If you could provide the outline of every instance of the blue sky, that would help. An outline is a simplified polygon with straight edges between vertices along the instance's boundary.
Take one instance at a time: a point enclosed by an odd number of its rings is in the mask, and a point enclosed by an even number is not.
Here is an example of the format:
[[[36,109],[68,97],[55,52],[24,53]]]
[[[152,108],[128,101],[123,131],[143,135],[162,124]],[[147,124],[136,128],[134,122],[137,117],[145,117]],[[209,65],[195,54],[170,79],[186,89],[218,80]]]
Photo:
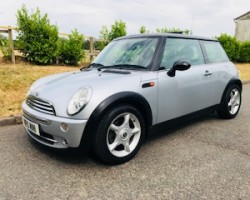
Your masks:
[[[52,24],[56,24],[61,32],[69,33],[74,28],[85,35],[90,36],[99,37],[99,31],[103,25],[110,27],[117,18],[126,22],[128,34],[137,34],[140,26],[143,25],[152,32],[157,28],[167,27],[170,28],[175,27],[183,29],[193,29],[193,34],[198,35],[212,37],[224,33],[234,35],[235,25],[233,19],[245,13],[250,10],[250,5],[249,0],[173,0],[98,0],[16,0],[0,0],[0,25],[16,25],[16,11],[21,8],[22,4],[25,4],[29,11],[34,10],[39,7],[42,13],[48,13],[50,19]]]

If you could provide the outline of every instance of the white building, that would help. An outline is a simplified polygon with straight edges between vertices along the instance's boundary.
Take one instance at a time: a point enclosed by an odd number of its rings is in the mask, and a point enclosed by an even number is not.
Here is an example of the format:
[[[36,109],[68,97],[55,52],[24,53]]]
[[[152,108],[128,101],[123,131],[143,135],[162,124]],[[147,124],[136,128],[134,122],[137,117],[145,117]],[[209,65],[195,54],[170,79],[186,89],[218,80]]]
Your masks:
[[[236,39],[238,39],[240,41],[250,41],[250,11],[246,13],[234,19],[234,20],[236,24],[235,35]]]

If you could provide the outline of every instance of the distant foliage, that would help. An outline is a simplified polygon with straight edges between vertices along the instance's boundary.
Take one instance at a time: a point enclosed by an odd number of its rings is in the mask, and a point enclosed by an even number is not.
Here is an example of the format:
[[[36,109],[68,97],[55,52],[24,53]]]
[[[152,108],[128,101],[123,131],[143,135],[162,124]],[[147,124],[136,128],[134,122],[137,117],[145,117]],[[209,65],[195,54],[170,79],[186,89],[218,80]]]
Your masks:
[[[109,32],[108,39],[111,41],[116,38],[124,36],[127,34],[126,27],[126,23],[120,20],[116,20],[114,24],[111,27],[111,31]]]
[[[239,50],[240,46],[239,40],[238,42],[234,36],[231,36],[226,34],[222,34],[218,37],[217,38],[220,42],[227,54],[230,60],[234,61],[238,61],[240,52]]]
[[[186,29],[182,30],[178,28],[173,27],[175,28],[169,28],[166,27],[162,28],[157,28],[156,31],[158,33],[174,33],[187,34],[187,35],[191,33],[190,30]]]
[[[5,57],[10,57],[11,53],[11,50],[9,44],[9,40],[4,36],[0,34],[0,49],[4,56]]]
[[[69,39],[60,39],[59,46],[59,60],[64,63],[67,64],[72,65],[76,65],[80,63],[83,60],[84,56],[83,46],[84,44],[84,36],[80,34],[79,34],[77,30],[73,30],[71,34],[70,36],[69,34]]]
[[[102,26],[102,27],[99,33],[100,33],[99,38],[103,40],[103,41],[98,42],[95,44],[95,48],[99,50],[101,50],[110,42],[109,39],[109,35],[110,33],[107,27],[106,26]]]
[[[1,34],[0,35],[0,46],[4,46],[6,44],[7,40],[7,38]]]
[[[145,26],[141,26],[139,29],[139,32],[140,34],[149,33],[149,29],[148,31]]]
[[[106,26],[102,26],[102,29],[100,31],[100,38],[107,41],[111,41],[116,38],[123,36],[125,36],[127,34],[126,27],[126,23],[120,20],[116,20],[114,24],[112,25],[111,26],[110,31]]]
[[[126,27],[126,23],[120,20],[116,20],[114,24],[112,25],[111,26],[110,31],[106,26],[102,26],[101,31],[100,29],[100,33],[99,37],[104,41],[97,42],[96,44],[96,48],[100,50],[101,50],[111,41],[116,38],[124,36],[127,34]]]
[[[24,55],[27,60],[34,63],[39,64],[49,64],[54,63],[58,54],[58,29],[55,25],[51,25],[47,15],[41,16],[40,10],[37,8],[35,12],[30,15],[24,5],[20,10],[17,11],[17,18],[18,34],[17,39],[19,44],[21,48],[21,51]]]
[[[231,36],[226,34],[222,34],[218,37],[217,38],[225,50],[230,60],[234,62],[250,62],[250,41],[246,42],[241,42],[237,40],[234,36]]]
[[[109,40],[109,35],[110,33],[107,27],[106,26],[102,26],[101,30],[100,31],[100,38],[107,41]]]
[[[250,41],[246,42],[244,42],[240,44],[240,53],[238,61],[241,62],[250,62]]]

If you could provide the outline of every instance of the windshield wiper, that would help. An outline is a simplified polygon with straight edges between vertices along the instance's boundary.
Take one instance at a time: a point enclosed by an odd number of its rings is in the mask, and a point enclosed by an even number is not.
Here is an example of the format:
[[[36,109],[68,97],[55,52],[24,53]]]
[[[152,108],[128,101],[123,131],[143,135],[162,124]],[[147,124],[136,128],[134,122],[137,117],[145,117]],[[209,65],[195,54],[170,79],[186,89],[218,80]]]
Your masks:
[[[147,68],[140,65],[128,64],[119,64],[111,66],[114,67],[118,67],[122,69],[134,69],[136,70],[141,69],[145,69],[143,70],[147,69]]]
[[[105,65],[98,63],[92,63],[88,65],[88,66],[80,68],[81,71],[92,67],[102,67]]]
[[[115,64],[117,65],[103,66],[98,68],[98,71],[101,71],[103,69],[113,68],[118,69],[125,69],[140,70],[138,69],[142,70],[141,69],[145,70],[148,69],[144,67],[139,65],[127,64]]]
[[[102,66],[96,69],[99,71],[101,71],[103,69],[110,68],[110,66]]]

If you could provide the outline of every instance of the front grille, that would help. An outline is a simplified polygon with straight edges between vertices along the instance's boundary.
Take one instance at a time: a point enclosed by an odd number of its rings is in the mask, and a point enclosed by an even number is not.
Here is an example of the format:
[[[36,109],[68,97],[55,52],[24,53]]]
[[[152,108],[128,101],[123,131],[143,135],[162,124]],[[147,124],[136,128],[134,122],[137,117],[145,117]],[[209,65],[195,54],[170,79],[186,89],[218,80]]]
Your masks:
[[[46,101],[36,97],[32,96],[28,96],[26,100],[27,106],[28,104],[31,108],[40,112],[52,115],[56,115],[54,108],[52,104]]]

